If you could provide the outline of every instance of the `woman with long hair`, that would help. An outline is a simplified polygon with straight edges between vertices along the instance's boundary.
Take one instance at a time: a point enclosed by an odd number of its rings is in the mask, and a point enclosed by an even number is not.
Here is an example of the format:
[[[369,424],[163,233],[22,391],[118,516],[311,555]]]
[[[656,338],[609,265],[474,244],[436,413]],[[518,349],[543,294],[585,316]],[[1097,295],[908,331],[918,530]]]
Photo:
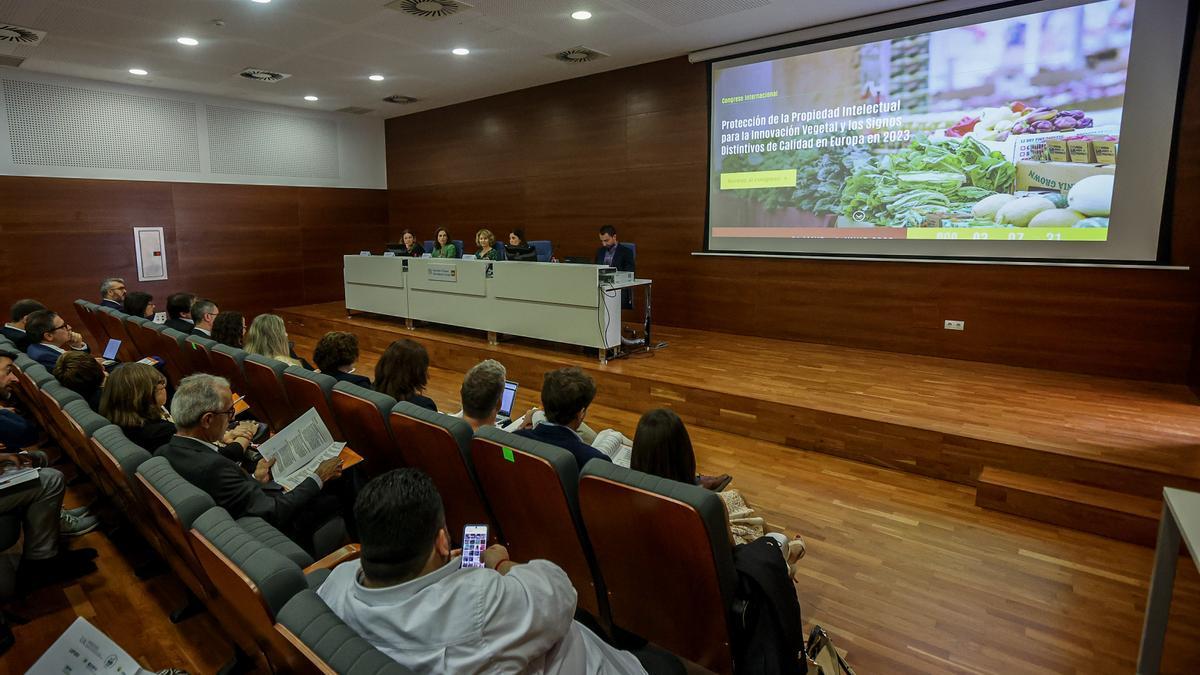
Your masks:
[[[404,256],[411,257],[422,257],[425,253],[423,246],[417,242],[414,234],[410,230],[406,229],[402,231],[401,242],[404,248]]]
[[[246,331],[246,323],[242,313],[235,311],[221,311],[213,321],[212,339],[221,344],[236,348],[243,348]]]
[[[109,376],[102,391],[99,411],[102,416],[121,428],[127,438],[152,454],[159,448],[167,444],[177,431],[167,409],[167,383],[165,377],[154,367],[136,361],[118,365]],[[221,453],[238,461],[242,459],[258,424],[244,421],[226,434],[220,449]]]
[[[696,465],[693,447],[686,426],[674,411],[663,408],[647,411],[639,421],[633,442],[630,469],[687,484],[696,484]],[[738,491],[731,489],[717,493],[724,502],[731,538],[735,544],[744,544],[763,536],[770,536],[777,540],[793,573],[795,563],[805,552],[804,540],[798,536],[789,541],[782,533],[765,533],[763,518],[755,516]]]
[[[428,397],[423,395],[428,381],[429,356],[426,350],[421,344],[405,337],[391,343],[377,363],[375,373],[375,390],[388,395],[399,401],[407,401],[436,412],[437,408],[436,403]]]
[[[479,260],[487,260],[496,261],[500,260],[500,255],[498,250],[495,246],[495,237],[489,229],[484,228],[479,230],[476,235],[476,241],[478,249],[474,257]]]
[[[126,294],[123,304],[123,312],[128,315],[149,319],[153,319],[156,309],[152,295],[142,291],[133,291]]]
[[[244,349],[248,352],[275,359],[289,365],[301,366],[311,371],[310,365],[293,355],[283,319],[277,315],[271,314],[259,314],[252,322],[247,332]]]

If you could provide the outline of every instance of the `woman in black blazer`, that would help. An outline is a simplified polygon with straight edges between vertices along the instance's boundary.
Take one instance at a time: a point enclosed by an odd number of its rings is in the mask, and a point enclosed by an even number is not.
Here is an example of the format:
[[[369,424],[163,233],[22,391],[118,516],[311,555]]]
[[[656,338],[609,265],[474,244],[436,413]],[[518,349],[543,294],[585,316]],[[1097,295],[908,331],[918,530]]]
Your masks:
[[[314,362],[321,373],[329,375],[337,380],[351,383],[372,390],[372,384],[369,378],[354,373],[356,363],[359,356],[359,350],[357,338],[353,333],[334,331],[326,334],[318,341],[313,354]]]
[[[418,242],[412,232],[407,229],[403,231],[401,241],[404,247],[402,255],[409,257],[422,257],[425,253],[423,246]]]
[[[406,338],[392,342],[376,364],[375,379],[376,391],[390,395],[398,401],[407,401],[432,411],[437,411],[436,403],[424,394],[428,379],[429,356],[426,350],[421,344]]]

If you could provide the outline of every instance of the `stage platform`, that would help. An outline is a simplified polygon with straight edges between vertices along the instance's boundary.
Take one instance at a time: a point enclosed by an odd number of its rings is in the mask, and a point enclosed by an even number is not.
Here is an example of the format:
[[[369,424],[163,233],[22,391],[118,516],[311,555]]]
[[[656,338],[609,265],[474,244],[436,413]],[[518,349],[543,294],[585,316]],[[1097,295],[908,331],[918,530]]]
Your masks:
[[[278,309],[291,334],[315,338],[333,329],[356,332],[365,350],[380,351],[402,335],[423,342],[437,367],[463,372],[485,357],[502,361],[515,381],[536,389],[544,371],[565,365],[578,365],[598,381],[598,403],[633,412],[670,406],[688,423],[978,487],[978,505],[1152,546],[1163,485],[1200,491],[1200,402],[1188,387],[666,327],[655,328],[654,339],[668,342],[666,349],[600,364],[592,352],[516,338],[488,346],[484,333],[430,325],[407,330],[401,320],[369,315],[348,316],[341,302]]]

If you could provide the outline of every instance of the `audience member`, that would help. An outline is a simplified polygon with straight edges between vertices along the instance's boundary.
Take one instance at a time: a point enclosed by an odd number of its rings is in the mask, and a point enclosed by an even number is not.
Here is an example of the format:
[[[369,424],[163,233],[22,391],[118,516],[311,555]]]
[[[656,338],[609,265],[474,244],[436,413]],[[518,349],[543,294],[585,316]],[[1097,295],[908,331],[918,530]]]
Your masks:
[[[305,369],[312,370],[311,366],[296,356],[288,339],[285,323],[280,316],[272,314],[259,314],[252,322],[247,332],[244,349],[250,353],[272,358],[287,364],[304,367]]]
[[[402,338],[391,343],[377,363],[375,370],[375,390],[388,395],[399,401],[407,401],[432,411],[437,411],[436,402],[423,394],[428,382],[429,356],[424,346],[410,339]]]
[[[126,287],[123,278],[108,278],[102,281],[100,288],[101,300],[101,306],[109,307],[123,312],[124,307],[123,303],[126,293]]]
[[[472,367],[466,374],[460,389],[462,410],[453,416],[462,418],[470,424],[473,430],[486,426],[495,426],[502,401],[507,375],[505,367],[496,360],[487,359]],[[503,428],[510,432],[531,425],[536,408],[531,408],[526,414],[513,420]]]
[[[686,426],[676,413],[668,409],[661,408],[647,411],[639,421],[634,440],[630,468],[659,477],[686,483],[695,483],[696,467],[694,451]],[[735,544],[744,544],[764,536],[764,520],[760,517],[755,517],[737,489],[718,492],[724,502],[731,536]],[[786,552],[787,563],[791,566],[804,554],[805,546],[799,535],[789,542],[783,534],[770,533]]]
[[[55,367],[59,356],[69,349],[84,352],[91,352],[80,334],[73,331],[70,325],[58,314],[50,310],[40,310],[30,314],[27,319],[26,328],[30,344],[25,353],[52,372]]]
[[[31,313],[47,309],[42,303],[31,299],[22,299],[13,304],[10,313],[11,321],[0,327],[0,332],[11,341],[18,350],[25,351],[30,344],[30,340],[26,330],[27,318]]]
[[[191,333],[194,326],[191,313],[191,307],[196,298],[194,294],[183,292],[178,292],[168,296],[167,305],[168,318],[164,325],[187,335]]]
[[[76,351],[67,351],[59,356],[52,373],[59,383],[83,397],[93,411],[99,411],[102,392],[108,374],[100,363],[89,354]]]
[[[226,311],[217,315],[212,324],[211,333],[211,339],[221,344],[240,349],[243,347],[245,335],[247,330],[245,319],[241,313],[236,311]]]
[[[458,258],[459,254],[457,247],[451,240],[450,236],[446,228],[439,227],[435,230],[434,249],[432,253],[432,257],[437,258]]]
[[[77,577],[95,570],[92,560],[96,554],[95,549],[59,550],[59,536],[78,536],[94,530],[100,524],[84,507],[65,511],[62,507],[65,491],[65,481],[62,472],[45,465],[45,455],[39,452],[28,453],[15,451],[22,445],[10,445],[8,415],[17,415],[9,410],[0,410],[0,472],[29,467],[38,467],[38,480],[25,486],[11,488],[0,492],[0,514],[21,513],[23,538],[21,573],[23,585],[33,587]],[[12,370],[17,353],[0,350],[0,400],[6,398],[16,378]]]
[[[271,479],[272,460],[260,460],[251,477],[238,464],[221,454],[215,443],[221,441],[234,414],[228,380],[208,374],[195,374],[183,379],[171,402],[171,414],[177,426],[177,434],[155,454],[164,457],[183,478],[207,493],[233,517],[256,516],[270,522],[315,556],[330,552],[321,542],[343,541],[345,529],[337,498],[322,492],[323,485],[341,476],[342,464],[340,458],[334,457],[319,464],[315,473],[288,492]],[[331,529],[340,533],[330,537]]]
[[[475,259],[484,260],[497,261],[501,259],[498,249],[495,246],[495,237],[491,231],[485,228],[478,231],[476,235],[476,241],[478,249],[475,255]]]
[[[337,566],[317,593],[350,628],[398,663],[420,673],[532,672],[537,673],[646,673],[635,656],[609,646],[574,618],[577,595],[566,572],[550,561],[536,560],[523,564],[514,563],[503,546],[493,545],[481,553],[485,568],[461,568],[457,552],[452,552],[441,498],[430,477],[414,469],[398,469],[370,480],[358,496],[354,509],[362,546],[361,558]]]
[[[149,365],[135,362],[123,364],[115,368],[103,390],[98,410],[103,417],[120,427],[128,439],[152,453],[171,441],[177,430],[167,408],[167,383],[165,377],[155,368]],[[218,447],[222,455],[239,462],[246,458],[250,442],[257,429],[257,423],[250,421],[239,423],[235,428],[225,432]]]
[[[406,229],[402,233],[401,242],[404,248],[403,255],[410,257],[420,257],[424,255],[425,251],[422,245],[416,240],[415,236],[411,231]]]
[[[211,339],[214,320],[219,316],[219,309],[213,301],[203,298],[197,298],[191,305],[190,313],[193,326],[189,334]]]
[[[566,449],[574,455],[580,469],[591,459],[611,461],[609,457],[584,441],[578,431],[586,416],[588,407],[596,397],[595,381],[578,367],[569,367],[545,372],[541,394],[541,399],[546,419],[532,428],[517,430],[517,434]]]
[[[315,364],[321,373],[329,375],[340,381],[348,382],[369,389],[373,388],[371,381],[368,377],[354,373],[359,354],[358,339],[353,333],[335,331],[327,333],[318,341],[313,354]]]
[[[38,426],[32,421],[23,416],[10,406],[9,399],[12,393],[11,386],[17,379],[13,371],[15,359],[19,358],[17,353],[0,349],[0,451],[15,452],[28,447],[33,447],[38,443],[39,433]]]
[[[123,305],[123,312],[128,315],[152,320],[156,312],[156,308],[151,294],[141,291],[133,291],[126,294]]]

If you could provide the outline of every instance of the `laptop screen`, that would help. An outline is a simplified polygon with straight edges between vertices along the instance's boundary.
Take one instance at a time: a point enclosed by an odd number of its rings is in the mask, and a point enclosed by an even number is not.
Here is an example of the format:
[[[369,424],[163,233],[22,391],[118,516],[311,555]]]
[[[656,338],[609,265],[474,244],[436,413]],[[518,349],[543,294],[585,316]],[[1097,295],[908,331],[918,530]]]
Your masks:
[[[116,360],[121,341],[116,339],[110,339],[106,345],[103,354],[103,358],[110,360]]]
[[[502,397],[501,407],[499,414],[506,417],[510,417],[515,398],[515,394],[518,387],[518,383],[511,381],[506,381],[504,391]]]

